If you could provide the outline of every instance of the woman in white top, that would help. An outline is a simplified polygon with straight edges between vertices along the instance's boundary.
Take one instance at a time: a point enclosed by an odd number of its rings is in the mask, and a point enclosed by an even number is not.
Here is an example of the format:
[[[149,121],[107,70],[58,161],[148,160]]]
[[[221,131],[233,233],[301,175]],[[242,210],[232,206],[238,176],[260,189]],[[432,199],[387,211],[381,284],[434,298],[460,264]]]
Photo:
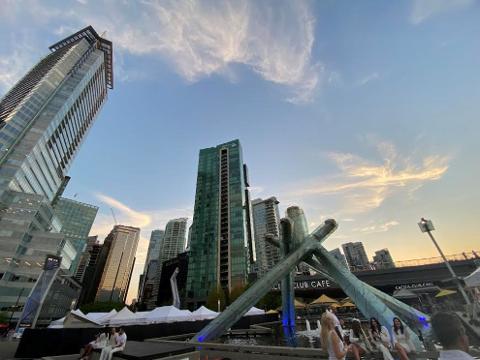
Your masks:
[[[400,319],[394,316],[393,321],[393,338],[392,340],[394,347],[397,351],[400,357],[400,360],[408,360],[408,353],[416,351],[410,340],[408,332],[404,330],[404,327]]]
[[[352,323],[352,327],[350,331],[349,338],[351,344],[350,349],[353,355],[356,360],[360,360],[361,355],[365,354],[370,347],[368,340],[362,329],[360,319],[353,319]]]
[[[378,350],[382,353],[384,360],[394,360],[390,352],[391,346],[391,340],[390,336],[386,327],[380,325],[380,324],[376,318],[372,317],[370,320],[370,327],[369,332],[370,340],[377,350]]]
[[[343,342],[334,330],[335,326],[334,320],[332,316],[328,312],[324,312],[321,318],[321,330],[320,337],[321,335],[322,348],[327,351],[329,356],[329,360],[344,360],[347,353],[347,351]]]

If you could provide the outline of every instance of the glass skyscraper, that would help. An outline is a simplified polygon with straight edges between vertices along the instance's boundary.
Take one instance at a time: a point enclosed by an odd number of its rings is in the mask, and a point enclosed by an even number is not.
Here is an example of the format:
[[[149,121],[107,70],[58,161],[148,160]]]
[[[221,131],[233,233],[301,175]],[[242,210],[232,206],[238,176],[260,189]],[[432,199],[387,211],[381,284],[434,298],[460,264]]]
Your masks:
[[[102,302],[108,301],[121,302],[125,301],[135,261],[135,257],[139,240],[140,230],[139,228],[122,225],[116,225],[108,236],[111,240],[111,244],[95,300]]]
[[[100,37],[92,27],[88,27],[50,46],[51,53],[41,60],[0,99],[0,309],[23,304],[37,278],[47,254],[60,255],[62,259],[61,268],[66,272],[77,259],[77,246],[61,232],[62,224],[53,207],[58,201],[69,179],[66,175],[80,146],[93,123],[96,116],[107,98],[107,90],[113,88],[112,43]]]
[[[99,208],[96,206],[65,198],[61,197],[56,203],[54,207],[55,214],[59,219],[62,225],[61,232],[70,243],[75,247],[76,255],[69,269],[70,274],[74,275],[76,272],[82,255],[86,247],[88,236]]]
[[[152,301],[153,290],[154,288],[160,251],[165,232],[164,230],[157,229],[152,231],[151,235],[146,259],[143,273],[140,277],[139,285],[138,298],[138,303],[147,303]]]
[[[268,243],[265,239],[266,234],[271,234],[278,238],[280,235],[280,215],[278,206],[279,202],[274,196],[264,200],[260,199],[252,200],[253,218],[257,264],[257,271],[260,278],[280,261],[280,252],[278,248]]]
[[[153,292],[150,301],[146,303],[148,308],[154,308],[156,304],[157,299],[160,288],[159,286],[162,273],[163,262],[169,260],[178,256],[177,255],[185,251],[187,228],[187,218],[180,218],[169,220],[166,226],[164,236],[162,240],[156,265],[156,273],[154,279],[154,283]]]
[[[243,163],[241,146],[237,139],[214,147],[200,150],[193,221],[191,229],[190,242],[190,252],[187,283],[187,301],[192,304],[204,303],[210,290],[220,287],[228,294],[235,286],[244,285],[249,267],[255,260],[255,248],[252,236],[251,211],[247,189],[248,181],[246,167]]]

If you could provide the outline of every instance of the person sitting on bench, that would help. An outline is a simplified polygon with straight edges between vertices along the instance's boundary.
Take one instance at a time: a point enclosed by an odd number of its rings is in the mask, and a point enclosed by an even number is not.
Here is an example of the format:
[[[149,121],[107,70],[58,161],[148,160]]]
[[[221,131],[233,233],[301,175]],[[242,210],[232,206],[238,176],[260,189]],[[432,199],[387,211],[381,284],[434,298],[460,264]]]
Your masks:
[[[126,344],[127,338],[127,336],[123,328],[119,328],[119,332],[115,336],[115,345],[113,346],[108,346],[102,349],[101,355],[100,356],[100,360],[111,360],[114,353],[119,352],[124,350]]]

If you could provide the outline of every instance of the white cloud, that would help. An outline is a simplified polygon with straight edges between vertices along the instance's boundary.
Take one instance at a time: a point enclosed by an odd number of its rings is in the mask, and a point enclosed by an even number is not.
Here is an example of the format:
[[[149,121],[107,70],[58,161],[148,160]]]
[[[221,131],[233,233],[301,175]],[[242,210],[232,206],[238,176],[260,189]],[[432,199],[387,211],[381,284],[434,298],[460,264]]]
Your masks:
[[[412,156],[402,156],[398,154],[393,144],[386,142],[379,142],[376,147],[383,161],[379,162],[372,161],[350,153],[331,152],[326,156],[337,165],[339,172],[329,177],[312,180],[302,185],[292,186],[300,190],[289,193],[287,197],[301,199],[323,203],[327,200],[335,199],[334,205],[341,208],[335,211],[337,215],[344,216],[349,214],[364,213],[377,208],[382,205],[386,199],[402,192],[412,198],[412,193],[427,183],[440,179],[447,171],[450,158],[446,156],[434,155],[416,159]]]
[[[380,76],[376,71],[365,76],[357,81],[356,86],[359,87],[363,86],[370,82],[371,82],[380,78]]]
[[[382,224],[371,224],[367,226],[353,229],[354,232],[358,232],[366,234],[377,233],[385,232],[389,231],[392,227],[398,226],[400,224],[399,222],[395,220],[391,220]]]
[[[324,65],[312,61],[312,50],[315,38],[315,21],[308,2],[303,0],[293,1],[273,1],[235,0],[218,2],[206,0],[145,0],[137,2],[104,1],[95,3],[82,1],[53,9],[37,1],[31,2],[36,14],[27,3],[19,1],[8,17],[21,21],[28,13],[32,22],[39,23],[51,22],[55,33],[64,35],[72,29],[92,24],[100,34],[107,30],[106,37],[112,40],[117,51],[138,55],[157,56],[171,65],[179,75],[189,82],[195,82],[214,74],[222,75],[228,80],[237,79],[235,72],[238,65],[246,67],[265,80],[285,87],[290,94],[286,100],[295,103],[304,103],[312,100],[325,72]],[[37,19],[37,13],[49,13],[45,18]],[[122,79],[130,78],[123,72]],[[22,3],[25,10],[19,13]]]
[[[474,4],[476,0],[413,0],[412,8],[410,16],[410,22],[416,25],[421,23],[431,17],[440,14],[452,11],[460,10]]]

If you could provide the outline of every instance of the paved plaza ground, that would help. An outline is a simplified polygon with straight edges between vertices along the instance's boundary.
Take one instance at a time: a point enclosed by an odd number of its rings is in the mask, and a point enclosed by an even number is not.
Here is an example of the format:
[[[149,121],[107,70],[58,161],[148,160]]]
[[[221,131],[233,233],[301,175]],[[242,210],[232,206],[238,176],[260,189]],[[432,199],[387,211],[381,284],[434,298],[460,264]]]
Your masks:
[[[6,341],[0,340],[0,360],[14,359],[14,355],[18,346],[19,342],[18,340]]]

